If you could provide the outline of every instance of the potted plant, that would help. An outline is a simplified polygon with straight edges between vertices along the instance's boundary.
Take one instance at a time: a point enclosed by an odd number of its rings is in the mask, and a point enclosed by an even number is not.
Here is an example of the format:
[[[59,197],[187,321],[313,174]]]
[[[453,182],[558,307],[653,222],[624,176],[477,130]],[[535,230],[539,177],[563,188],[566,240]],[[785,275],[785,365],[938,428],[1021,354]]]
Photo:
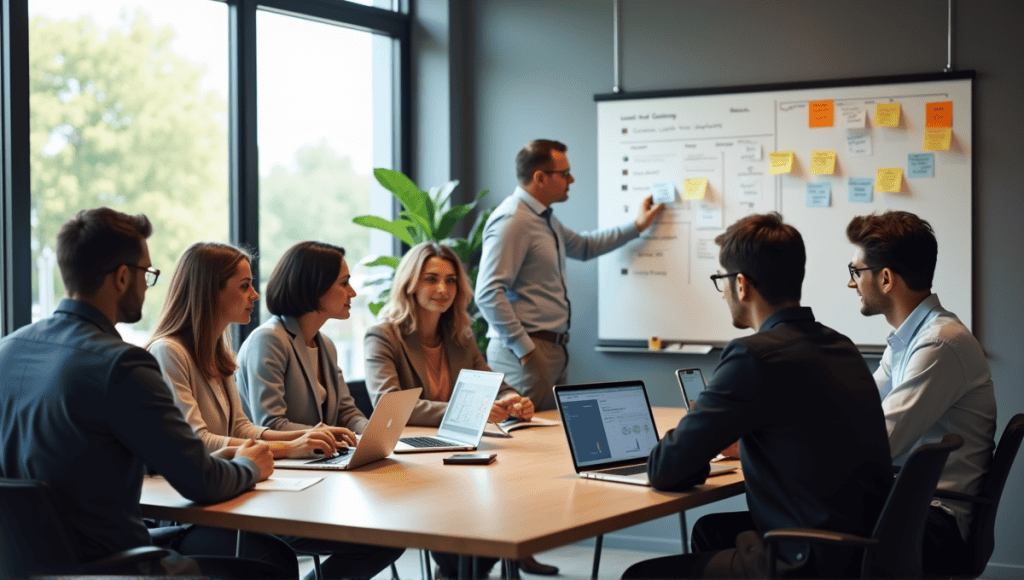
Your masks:
[[[387,232],[410,247],[424,241],[435,241],[452,247],[462,261],[471,283],[474,288],[479,268],[474,264],[482,248],[483,229],[493,208],[483,213],[466,238],[452,236],[455,226],[470,214],[487,190],[480,192],[472,203],[454,205],[446,209],[452,193],[459,181],[453,180],[424,192],[415,183],[401,172],[383,168],[376,168],[373,175],[381,185],[399,200],[403,208],[396,220],[388,220],[379,216],[365,215],[353,218],[353,223]],[[395,271],[401,258],[393,256],[377,256],[364,264],[370,267],[383,266],[389,268],[387,274],[372,279],[367,285],[374,289],[384,288],[376,293],[377,298],[368,304],[375,317],[388,299]],[[488,340],[486,336],[487,324],[472,300],[467,308],[473,320],[473,330],[482,353],[486,351]]]

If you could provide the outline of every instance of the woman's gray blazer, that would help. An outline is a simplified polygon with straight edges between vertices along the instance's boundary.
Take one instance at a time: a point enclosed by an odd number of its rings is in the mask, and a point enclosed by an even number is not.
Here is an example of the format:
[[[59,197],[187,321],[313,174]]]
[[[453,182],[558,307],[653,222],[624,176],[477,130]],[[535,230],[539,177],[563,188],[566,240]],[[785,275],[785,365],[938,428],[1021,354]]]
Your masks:
[[[316,370],[310,367],[297,320],[289,316],[280,317],[275,315],[255,330],[245,341],[238,352],[237,361],[239,365],[235,378],[245,412],[255,424],[282,431],[307,429],[321,422],[329,425],[346,427],[358,433],[362,432],[368,420],[358,409],[349,391],[337,362],[337,349],[329,338],[318,332],[315,341],[319,350],[319,360],[326,383],[327,398],[322,409],[317,403],[313,388],[317,375]]]

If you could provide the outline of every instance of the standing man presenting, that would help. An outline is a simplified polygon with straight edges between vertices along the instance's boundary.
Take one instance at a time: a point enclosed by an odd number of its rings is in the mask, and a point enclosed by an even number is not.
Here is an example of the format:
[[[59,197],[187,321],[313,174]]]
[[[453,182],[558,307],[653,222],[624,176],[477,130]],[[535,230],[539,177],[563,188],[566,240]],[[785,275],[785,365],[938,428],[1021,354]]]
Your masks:
[[[881,215],[856,216],[847,227],[847,237],[856,249],[849,265],[850,279],[847,286],[856,290],[861,299],[861,313],[867,316],[882,314],[893,329],[874,378],[881,396],[893,463],[901,466],[913,450],[924,444],[938,442],[947,432],[961,435],[965,444],[950,454],[938,485],[938,489],[977,495],[992,457],[995,429],[996,405],[990,369],[980,344],[958,318],[940,305],[938,296],[930,291],[937,258],[937,242],[930,224],[910,212],[888,211]],[[970,565],[965,541],[971,517],[970,504],[942,499],[933,501],[926,524],[921,560],[926,573],[954,574]]]
[[[568,381],[567,372],[571,305],[568,297],[565,267],[565,257],[587,260],[617,249],[639,236],[665,207],[662,203],[654,206],[650,197],[644,200],[634,221],[603,231],[578,233],[564,226],[552,213],[552,204],[567,201],[570,184],[574,183],[564,143],[542,139],[529,142],[517,155],[516,168],[519,187],[493,211],[485,227],[482,256],[474,298],[489,326],[488,335],[491,339],[487,352],[488,363],[496,371],[505,373],[505,380],[525,397],[531,398],[538,410],[554,409],[551,386]]]

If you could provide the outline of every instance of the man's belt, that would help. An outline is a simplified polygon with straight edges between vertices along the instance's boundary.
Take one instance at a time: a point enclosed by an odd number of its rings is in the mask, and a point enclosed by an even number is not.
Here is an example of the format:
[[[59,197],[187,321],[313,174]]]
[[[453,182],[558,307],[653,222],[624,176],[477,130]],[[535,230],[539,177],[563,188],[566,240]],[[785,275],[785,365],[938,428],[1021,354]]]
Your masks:
[[[538,331],[529,333],[527,334],[533,339],[537,339],[561,345],[566,345],[569,341],[570,335],[567,333],[558,333],[550,331]]]

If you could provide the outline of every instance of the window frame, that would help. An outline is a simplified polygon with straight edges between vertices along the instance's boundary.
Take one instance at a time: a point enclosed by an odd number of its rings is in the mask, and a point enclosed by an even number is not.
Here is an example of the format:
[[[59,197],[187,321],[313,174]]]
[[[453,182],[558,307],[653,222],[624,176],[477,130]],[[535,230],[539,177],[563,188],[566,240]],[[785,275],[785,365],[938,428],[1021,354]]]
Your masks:
[[[392,101],[394,152],[393,167],[408,174],[411,157],[411,96],[409,91],[411,75],[410,43],[411,21],[406,0],[400,2],[395,11],[338,0],[210,0],[224,3],[228,6],[229,94],[229,234],[231,243],[259,249],[259,183],[257,149],[256,11],[262,9],[278,13],[385,35],[395,42]],[[29,111],[29,33],[28,0],[0,0],[0,172],[0,241],[0,298],[3,302],[0,320],[0,335],[4,336],[31,322],[31,201]],[[259,324],[255,321],[237,328],[236,346]],[[254,284],[259,280],[259,259],[253,264]]]

